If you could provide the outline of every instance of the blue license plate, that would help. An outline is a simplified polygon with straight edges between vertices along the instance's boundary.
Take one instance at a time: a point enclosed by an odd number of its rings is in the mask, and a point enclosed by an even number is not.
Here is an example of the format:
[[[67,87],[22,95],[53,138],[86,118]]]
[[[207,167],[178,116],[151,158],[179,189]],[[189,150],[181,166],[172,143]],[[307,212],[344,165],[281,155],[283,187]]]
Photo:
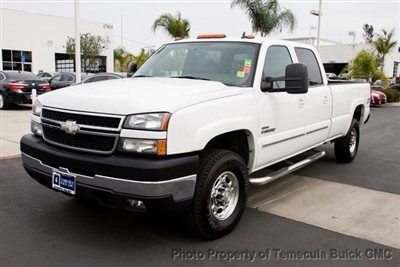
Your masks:
[[[52,175],[52,186],[54,189],[75,195],[76,191],[76,176],[69,174],[57,171],[54,171]]]

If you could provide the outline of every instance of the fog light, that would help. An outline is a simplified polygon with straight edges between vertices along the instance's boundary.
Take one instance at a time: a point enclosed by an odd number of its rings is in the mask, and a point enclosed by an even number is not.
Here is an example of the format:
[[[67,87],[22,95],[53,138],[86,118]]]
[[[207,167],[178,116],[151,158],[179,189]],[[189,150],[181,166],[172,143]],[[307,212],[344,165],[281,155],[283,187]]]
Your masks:
[[[151,154],[162,155],[166,155],[166,140],[156,140],[138,139],[124,138],[120,140],[119,151],[130,152],[142,153]]]
[[[31,121],[31,130],[35,135],[42,136],[42,131],[41,124],[37,123],[38,122]]]

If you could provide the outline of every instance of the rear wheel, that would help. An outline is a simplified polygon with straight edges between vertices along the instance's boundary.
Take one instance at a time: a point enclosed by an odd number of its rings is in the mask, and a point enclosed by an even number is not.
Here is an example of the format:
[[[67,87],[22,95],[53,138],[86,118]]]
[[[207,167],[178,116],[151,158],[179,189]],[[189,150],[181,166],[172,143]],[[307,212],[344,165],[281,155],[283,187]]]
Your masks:
[[[0,94],[0,110],[4,110],[8,108],[8,103],[7,103],[5,98],[1,92]]]
[[[247,172],[246,165],[242,158],[235,152],[224,150],[214,150],[209,152],[203,157],[200,168],[192,208],[189,213],[189,217],[192,227],[195,232],[208,239],[213,239],[224,236],[233,230],[239,221],[245,209],[247,198]]]
[[[353,118],[350,128],[346,136],[342,137],[335,141],[334,147],[336,160],[340,163],[349,163],[353,161],[357,154],[359,145],[360,137],[360,130],[359,123],[357,119]]]

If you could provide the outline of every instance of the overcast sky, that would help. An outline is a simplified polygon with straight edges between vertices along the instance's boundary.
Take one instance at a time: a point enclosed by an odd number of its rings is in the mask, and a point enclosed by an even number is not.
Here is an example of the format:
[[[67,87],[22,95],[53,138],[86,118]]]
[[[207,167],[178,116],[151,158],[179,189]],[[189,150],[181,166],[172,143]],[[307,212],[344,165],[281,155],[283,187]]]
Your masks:
[[[231,9],[229,0],[177,0],[173,1],[169,0],[145,1],[126,0],[106,1],[81,0],[81,19],[109,23],[114,25],[113,47],[117,47],[120,43],[121,27],[121,15],[123,19],[123,27],[124,45],[129,51],[137,52],[142,46],[153,45],[157,46],[171,39],[162,30],[152,33],[151,26],[155,19],[162,13],[175,13],[179,10],[184,17],[189,19],[191,23],[191,37],[201,33],[224,33],[229,36],[241,36],[242,31],[251,32],[251,27],[245,14],[239,7]],[[354,0],[350,1],[342,0],[322,0],[322,15],[321,38],[346,43],[352,43],[352,37],[347,36],[349,31],[357,32],[356,42],[362,41],[362,27],[364,23],[372,24],[376,30],[397,28],[396,39],[400,41],[400,0]],[[281,5],[292,10],[297,18],[297,25],[292,34],[285,30],[280,33],[275,33],[271,37],[283,38],[288,37],[308,37],[310,33],[310,26],[317,26],[317,17],[310,14],[310,10],[318,8],[318,0],[280,0]],[[20,1],[14,0],[0,0],[3,8],[21,10],[67,17],[74,17],[74,2],[70,0],[37,1],[31,0]],[[316,30],[312,30],[312,35],[316,37]]]

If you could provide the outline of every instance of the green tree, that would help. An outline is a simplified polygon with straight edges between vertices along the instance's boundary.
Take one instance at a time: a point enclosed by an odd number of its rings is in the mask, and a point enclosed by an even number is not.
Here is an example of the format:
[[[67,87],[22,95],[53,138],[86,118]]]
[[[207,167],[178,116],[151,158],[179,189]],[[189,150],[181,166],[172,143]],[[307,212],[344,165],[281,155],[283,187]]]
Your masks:
[[[252,30],[256,33],[260,33],[262,37],[266,36],[274,31],[281,31],[285,28],[288,27],[290,31],[293,31],[296,23],[296,19],[292,11],[288,9],[281,7],[277,0],[233,0],[231,6],[232,7],[238,6],[245,10],[249,18],[252,25]]]
[[[383,71],[384,67],[384,63],[386,55],[397,45],[397,41],[393,40],[394,34],[394,30],[396,29],[393,29],[389,32],[385,31],[387,30],[382,30],[382,33],[378,35],[376,39],[373,42],[373,44],[377,54],[378,64],[380,66],[380,70]]]
[[[349,64],[348,69],[350,76],[354,78],[365,78],[368,82],[372,82],[373,78],[374,79],[384,78],[384,74],[382,72],[378,71],[378,67],[377,60],[374,54],[371,52],[365,50],[361,50]]]
[[[189,37],[190,28],[190,24],[189,20],[182,18],[180,13],[179,11],[175,17],[174,15],[167,13],[163,14],[156,19],[151,29],[155,32],[158,28],[162,28],[171,36],[175,38],[184,38]]]
[[[109,44],[109,39],[101,36],[95,35],[90,34],[92,33],[84,33],[80,35],[81,56],[82,58],[82,67],[85,74],[89,68],[93,66],[97,57],[99,57],[102,52],[106,49]],[[65,47],[66,47],[66,51],[72,58],[75,53],[75,39],[71,37],[67,37],[67,41]]]

